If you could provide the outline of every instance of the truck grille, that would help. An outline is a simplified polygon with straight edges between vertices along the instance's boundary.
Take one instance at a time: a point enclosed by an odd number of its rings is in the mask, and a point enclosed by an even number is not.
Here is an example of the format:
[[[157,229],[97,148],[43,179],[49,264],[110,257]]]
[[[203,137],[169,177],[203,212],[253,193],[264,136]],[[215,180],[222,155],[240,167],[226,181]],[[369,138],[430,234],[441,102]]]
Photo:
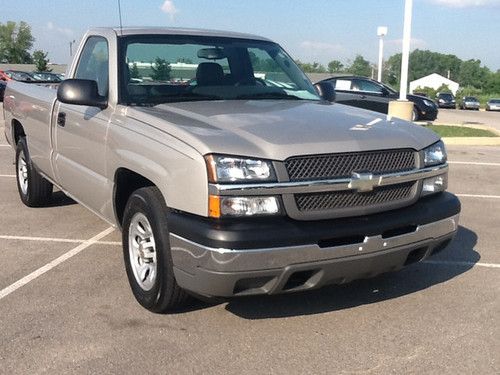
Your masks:
[[[303,212],[328,210],[367,207],[381,205],[385,203],[394,203],[406,201],[411,198],[415,182],[380,187],[368,193],[358,193],[354,191],[343,191],[323,193],[301,194],[295,194],[295,200],[299,211]]]
[[[399,149],[395,150],[388,150],[353,153],[345,153],[321,155],[293,157],[286,160],[285,165],[289,175],[290,181],[319,180],[324,179],[347,178],[351,176],[353,172],[370,172],[374,174],[379,174],[406,171],[416,168],[415,150],[407,149]]]

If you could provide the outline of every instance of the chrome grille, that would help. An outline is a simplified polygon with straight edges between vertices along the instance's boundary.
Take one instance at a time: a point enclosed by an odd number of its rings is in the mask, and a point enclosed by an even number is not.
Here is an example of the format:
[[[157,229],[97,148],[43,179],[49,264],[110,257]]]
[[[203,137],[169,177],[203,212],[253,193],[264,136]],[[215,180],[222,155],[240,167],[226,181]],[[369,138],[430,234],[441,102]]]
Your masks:
[[[293,157],[286,160],[285,165],[289,175],[290,181],[319,180],[324,179],[347,178],[351,176],[353,172],[370,172],[374,174],[378,174],[398,172],[411,170],[416,167],[415,151],[408,149],[399,149],[395,150],[388,150],[353,153],[345,153],[321,155]]]
[[[353,208],[375,206],[390,202],[391,203],[406,201],[411,198],[415,182],[392,185],[378,188],[369,193],[358,193],[354,191],[343,191],[323,193],[301,194],[295,194],[295,200],[299,211],[304,212]]]

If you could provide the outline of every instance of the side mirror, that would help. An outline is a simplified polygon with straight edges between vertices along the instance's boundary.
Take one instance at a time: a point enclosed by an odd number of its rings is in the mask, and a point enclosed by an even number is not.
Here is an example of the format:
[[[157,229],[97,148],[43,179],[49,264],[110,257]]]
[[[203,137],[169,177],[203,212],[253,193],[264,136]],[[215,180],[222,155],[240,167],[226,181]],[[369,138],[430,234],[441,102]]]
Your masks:
[[[58,88],[57,94],[57,98],[60,102],[70,104],[88,106],[97,107],[101,109],[105,109],[108,106],[107,99],[98,93],[98,89],[97,82],[93,80],[79,79],[68,79],[61,82]]]
[[[332,84],[328,82],[324,81],[320,81],[314,85],[316,90],[321,98],[325,100],[330,102],[334,102],[336,98],[336,95],[335,90]]]

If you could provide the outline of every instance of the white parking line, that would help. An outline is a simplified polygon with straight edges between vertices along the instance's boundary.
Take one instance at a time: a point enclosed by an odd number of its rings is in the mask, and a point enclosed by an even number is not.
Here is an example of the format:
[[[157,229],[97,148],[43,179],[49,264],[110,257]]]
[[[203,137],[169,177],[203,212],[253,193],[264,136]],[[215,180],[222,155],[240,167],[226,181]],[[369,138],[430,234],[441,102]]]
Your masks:
[[[472,198],[478,198],[495,199],[500,199],[500,196],[496,195],[485,195],[467,194],[454,194],[459,197]]]
[[[492,263],[487,263],[463,261],[449,261],[429,260],[424,260],[423,263],[439,265],[461,266],[469,267],[470,266],[476,266],[490,268],[500,268],[500,264]]]
[[[500,168],[500,163],[490,162],[473,162],[455,161],[448,161],[448,164],[457,164],[470,165],[489,166],[499,166]]]
[[[108,235],[114,231],[114,227],[110,227],[96,235],[90,239],[85,241],[76,247],[47,264],[38,269],[14,283],[4,289],[0,290],[0,300],[47,272],[65,261],[78,254],[85,249],[98,242],[102,238]]]
[[[12,147],[8,144],[0,144],[0,147]]]
[[[10,178],[14,178],[17,176],[13,175],[8,175],[0,174],[0,177]]]
[[[0,235],[0,239],[11,240],[31,241],[50,242],[73,243],[83,243],[87,240],[79,239],[68,239],[62,238],[40,237],[19,236],[5,235]],[[113,246],[121,245],[121,242],[111,241],[96,241],[95,244],[106,245],[115,245]]]

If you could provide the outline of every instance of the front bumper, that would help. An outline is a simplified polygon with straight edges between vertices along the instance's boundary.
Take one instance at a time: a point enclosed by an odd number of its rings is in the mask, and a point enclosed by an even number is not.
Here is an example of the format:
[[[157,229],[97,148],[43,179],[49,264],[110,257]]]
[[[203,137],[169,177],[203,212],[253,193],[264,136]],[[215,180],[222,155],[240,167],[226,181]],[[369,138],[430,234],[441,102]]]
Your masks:
[[[359,217],[308,222],[299,222],[285,218],[276,218],[272,220],[228,222],[217,222],[177,213],[169,213],[171,249],[176,280],[181,287],[199,294],[225,297],[241,295],[270,294],[316,288],[326,284],[343,283],[360,278],[371,277],[384,272],[397,270],[408,264],[422,260],[446,246],[457,232],[460,203],[456,197],[447,192],[436,196],[423,199],[411,206],[383,213]]]

